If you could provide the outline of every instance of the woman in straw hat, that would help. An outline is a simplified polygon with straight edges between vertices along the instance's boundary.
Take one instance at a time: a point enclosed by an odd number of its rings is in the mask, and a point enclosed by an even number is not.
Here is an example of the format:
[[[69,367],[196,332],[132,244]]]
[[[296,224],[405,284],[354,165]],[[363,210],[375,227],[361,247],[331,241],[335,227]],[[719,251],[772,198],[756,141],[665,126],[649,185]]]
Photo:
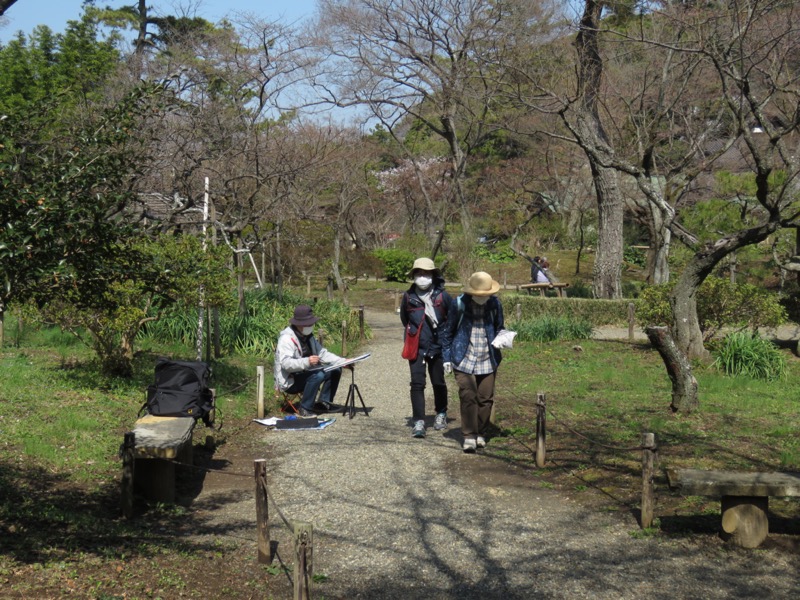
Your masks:
[[[419,345],[416,357],[408,359],[411,379],[410,386],[410,396],[412,408],[412,437],[424,438],[426,434],[425,407],[426,365],[433,390],[435,412],[434,429],[439,430],[447,429],[448,394],[444,373],[439,331],[446,325],[448,309],[452,299],[444,289],[444,279],[432,260],[428,258],[419,258],[414,262],[409,275],[415,281],[403,295],[400,308],[400,316],[405,329],[405,336],[413,335],[419,332]]]
[[[492,345],[497,333],[504,329],[504,323],[502,306],[496,295],[501,285],[485,272],[476,272],[471,275],[460,296],[452,302],[448,326],[443,338],[443,355],[445,372],[454,372],[459,391],[464,452],[471,453],[486,446],[486,432],[492,411],[496,372],[502,358],[500,351]]]

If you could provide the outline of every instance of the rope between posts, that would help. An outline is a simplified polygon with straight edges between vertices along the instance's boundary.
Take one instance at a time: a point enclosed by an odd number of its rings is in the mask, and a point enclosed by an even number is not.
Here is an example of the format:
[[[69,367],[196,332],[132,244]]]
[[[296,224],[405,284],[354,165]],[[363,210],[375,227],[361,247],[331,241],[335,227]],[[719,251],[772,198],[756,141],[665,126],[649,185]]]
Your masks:
[[[254,377],[235,387],[222,393],[216,394],[217,399],[224,396],[229,395],[242,389],[254,382],[257,378]]]
[[[227,476],[248,478],[246,479],[252,479],[252,474],[248,474],[231,472],[205,467],[195,465],[175,460],[171,460],[174,464],[210,473],[212,472]],[[291,530],[291,524],[280,509],[273,497],[268,487],[264,485],[269,501],[270,499],[271,504],[285,524]],[[169,459],[161,459],[165,461]]]
[[[613,446],[599,442],[579,432],[562,420],[557,417],[548,406],[546,410],[553,419],[575,435],[582,438],[595,445],[608,449],[621,452],[641,451],[645,448],[640,444],[636,446],[628,447],[623,447]],[[514,397],[518,400],[524,400],[521,397],[509,389],[502,388],[504,392]]]

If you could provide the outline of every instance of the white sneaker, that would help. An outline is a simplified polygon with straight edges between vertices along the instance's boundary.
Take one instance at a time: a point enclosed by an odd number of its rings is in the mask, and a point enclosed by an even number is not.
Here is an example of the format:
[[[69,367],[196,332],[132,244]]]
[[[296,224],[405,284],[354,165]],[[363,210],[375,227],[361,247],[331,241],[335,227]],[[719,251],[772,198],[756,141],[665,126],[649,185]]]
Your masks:
[[[443,430],[447,428],[447,416],[446,412],[440,412],[435,416],[434,425],[434,430]]]
[[[469,439],[465,439],[462,446],[463,452],[468,453],[475,453],[477,445],[476,439],[472,438],[467,438]]]
[[[412,437],[417,438],[424,438],[426,434],[426,428],[424,420],[417,420],[414,425],[412,431]]]
[[[477,448],[485,448],[486,446],[486,442],[485,438],[481,436],[477,436],[476,440],[476,444]]]

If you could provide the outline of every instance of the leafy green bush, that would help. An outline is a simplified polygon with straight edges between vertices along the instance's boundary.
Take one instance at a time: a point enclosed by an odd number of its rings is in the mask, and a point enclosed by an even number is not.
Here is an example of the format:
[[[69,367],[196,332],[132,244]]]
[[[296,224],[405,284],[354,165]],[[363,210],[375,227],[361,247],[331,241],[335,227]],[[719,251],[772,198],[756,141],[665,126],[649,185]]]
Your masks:
[[[559,317],[543,316],[535,320],[518,322],[514,325],[514,329],[517,333],[520,341],[546,342],[560,340],[590,339],[593,332],[593,326],[588,321]]]
[[[786,361],[784,355],[769,341],[749,332],[735,332],[725,337],[716,354],[714,366],[725,374],[735,376],[742,375],[756,379],[771,380],[782,379],[786,378]]]
[[[727,279],[716,277],[708,277],[699,288],[697,296],[697,310],[699,324],[705,340],[711,339],[723,327],[753,328],[778,326],[786,321],[786,312],[779,302],[777,296],[760,287],[746,283],[734,284]],[[637,320],[644,324],[667,325],[671,323],[671,308],[669,302],[669,296],[674,286],[674,281],[667,284],[648,287],[642,290],[637,305]]]
[[[627,324],[629,300],[617,300],[572,298],[543,298],[537,295],[519,294],[508,295],[504,294],[502,298],[506,316],[506,320],[513,319],[516,313],[514,304],[520,304],[521,320],[532,320],[545,316],[554,318],[559,317],[575,320],[581,320],[590,323],[595,327],[607,325],[618,325]]]
[[[281,301],[277,298],[277,293],[269,289],[246,291],[247,314],[241,315],[234,307],[220,312],[221,345],[229,351],[241,355],[266,357],[272,353],[280,331],[287,326],[296,305],[310,302],[308,298],[285,290]],[[179,344],[193,349],[197,333],[198,317],[196,310],[176,310],[149,324],[143,334],[148,339],[166,344]],[[353,340],[359,336],[359,323],[349,308],[337,301],[318,301],[313,304],[315,314],[320,318],[316,329],[324,331],[325,344],[341,341],[341,323],[347,321],[347,338]]]
[[[568,293],[570,298],[580,298],[589,299],[593,298],[593,292],[592,287],[582,280],[576,280],[569,286]]]
[[[384,275],[388,281],[396,281],[400,282],[407,281],[408,277],[408,272],[412,267],[416,257],[410,251],[399,249],[377,249],[372,254],[381,261],[384,271]]]
[[[491,244],[476,244],[473,249],[473,253],[477,258],[485,260],[493,264],[504,264],[512,262],[517,256],[510,247],[509,243],[489,245]]]

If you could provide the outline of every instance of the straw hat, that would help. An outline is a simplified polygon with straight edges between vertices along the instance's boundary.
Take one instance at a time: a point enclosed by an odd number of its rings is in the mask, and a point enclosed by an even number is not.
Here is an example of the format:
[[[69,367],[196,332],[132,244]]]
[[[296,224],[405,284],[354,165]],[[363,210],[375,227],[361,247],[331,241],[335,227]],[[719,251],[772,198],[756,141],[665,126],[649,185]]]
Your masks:
[[[411,277],[416,270],[432,271],[439,275],[439,271],[432,259],[423,257],[415,260],[411,269],[408,273],[408,276]]]
[[[463,289],[464,293],[475,296],[489,296],[498,292],[500,288],[500,284],[496,281],[487,272],[475,272],[470,277]]]

